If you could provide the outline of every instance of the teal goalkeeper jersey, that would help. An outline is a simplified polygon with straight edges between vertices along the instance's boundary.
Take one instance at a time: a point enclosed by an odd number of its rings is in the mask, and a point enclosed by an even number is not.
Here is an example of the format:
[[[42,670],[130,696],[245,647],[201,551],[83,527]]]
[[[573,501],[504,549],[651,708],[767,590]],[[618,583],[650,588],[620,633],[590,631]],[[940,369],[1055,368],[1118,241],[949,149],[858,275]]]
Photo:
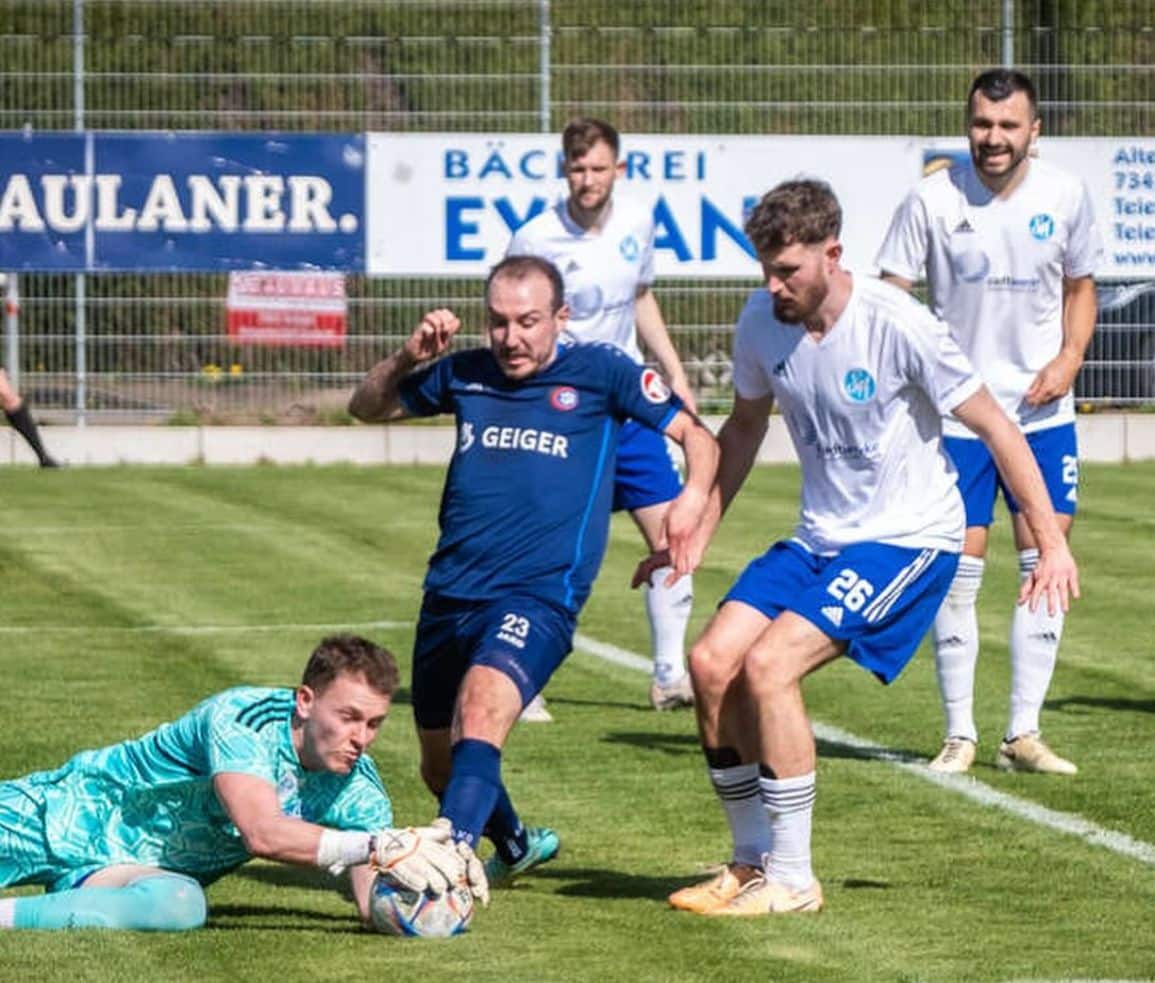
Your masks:
[[[182,717],[139,738],[77,755],[58,770],[33,774],[21,780],[43,797],[46,843],[57,858],[74,869],[122,863],[151,865],[186,874],[207,884],[250,859],[239,834],[212,790],[212,776],[221,773],[244,773],[273,784],[284,814],[337,829],[375,831],[392,824],[391,802],[371,760],[363,755],[348,775],[304,770],[289,737],[295,695],[291,689],[239,687],[211,696]]]

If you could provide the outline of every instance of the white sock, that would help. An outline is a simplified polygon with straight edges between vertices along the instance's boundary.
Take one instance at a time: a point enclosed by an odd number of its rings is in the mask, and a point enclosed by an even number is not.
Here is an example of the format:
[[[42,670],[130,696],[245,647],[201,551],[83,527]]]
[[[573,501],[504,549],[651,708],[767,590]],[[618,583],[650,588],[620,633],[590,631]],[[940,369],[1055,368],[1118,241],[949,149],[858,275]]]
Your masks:
[[[933,630],[936,670],[944,712],[946,737],[964,737],[977,742],[977,732],[973,712],[974,681],[979,645],[976,604],[985,565],[984,559],[963,555],[949,590],[935,618]]]
[[[759,789],[759,767],[757,762],[724,768],[708,768],[709,777],[724,810],[730,828],[733,845],[732,862],[759,868],[763,865],[763,855],[771,853],[771,830]]]
[[[0,929],[9,929],[14,927],[14,915],[16,898],[0,898]]]
[[[1006,735],[1008,739],[1039,730],[1040,713],[1054,670],[1065,617],[1061,610],[1050,616],[1045,601],[1032,613],[1026,604],[1015,606],[1010,633],[1011,677],[1010,714]],[[1019,551],[1020,581],[1025,580],[1038,565],[1038,550],[1031,549]]]
[[[692,578],[688,576],[682,577],[671,588],[664,585],[665,578],[672,572],[673,567],[663,567],[653,573],[645,590],[645,605],[650,626],[654,681],[661,685],[668,685],[681,678],[685,673],[684,651],[685,637],[690,617],[693,597]]]
[[[816,773],[811,772],[805,775],[783,779],[760,778],[759,783],[763,805],[770,820],[772,848],[766,867],[766,873],[769,878],[795,889],[806,889],[814,881],[810,850],[813,808],[816,795]]]

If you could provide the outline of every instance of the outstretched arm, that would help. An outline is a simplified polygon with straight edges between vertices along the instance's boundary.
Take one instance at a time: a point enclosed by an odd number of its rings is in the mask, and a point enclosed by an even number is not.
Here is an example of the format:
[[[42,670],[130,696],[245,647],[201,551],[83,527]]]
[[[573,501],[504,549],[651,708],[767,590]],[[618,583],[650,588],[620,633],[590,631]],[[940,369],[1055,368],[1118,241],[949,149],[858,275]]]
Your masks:
[[[673,391],[682,399],[685,406],[692,414],[697,412],[695,399],[683,366],[670,337],[664,318],[652,289],[648,285],[640,288],[635,301],[635,320],[638,336],[657,361],[662,372]]]
[[[213,777],[214,791],[240,834],[247,852],[256,857],[304,866],[315,866],[324,827],[287,816],[282,812],[274,787],[256,776],[239,773],[220,773]]]
[[[367,893],[373,874],[369,867],[389,870],[401,882],[414,889],[442,893],[466,875],[472,884],[477,872],[466,866],[470,857],[448,843],[452,832],[449,826],[381,830],[375,833],[335,830],[283,814],[273,785],[253,775],[226,771],[213,776],[214,792],[238,831],[250,856],[303,866],[315,866],[335,874],[352,867],[354,895],[363,918],[367,913]],[[475,890],[484,889],[484,875]]]
[[[448,309],[437,309],[427,313],[400,350],[375,365],[355,390],[348,407],[350,414],[365,422],[379,422],[402,418],[406,412],[400,401],[399,387],[402,379],[418,366],[442,355],[448,350],[452,338],[460,328],[460,320]]]
[[[1078,571],[1065,537],[1056,518],[1045,484],[1033,454],[1020,430],[1004,413],[985,386],[952,410],[955,417],[979,436],[988,447],[1008,488],[1020,505],[1021,512],[1038,546],[1040,554],[1039,564],[1022,586],[1018,603],[1028,602],[1033,611],[1045,597],[1049,614],[1067,610],[1071,599],[1079,597]]]

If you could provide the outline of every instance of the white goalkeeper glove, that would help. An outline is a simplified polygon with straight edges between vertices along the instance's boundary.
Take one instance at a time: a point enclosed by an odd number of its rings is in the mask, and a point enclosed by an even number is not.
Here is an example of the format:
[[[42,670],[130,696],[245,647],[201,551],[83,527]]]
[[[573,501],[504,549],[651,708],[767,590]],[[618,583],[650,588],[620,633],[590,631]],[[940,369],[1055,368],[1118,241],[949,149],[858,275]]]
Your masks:
[[[458,854],[462,862],[466,880],[473,895],[484,906],[488,906],[490,898],[488,882],[484,866],[470,846],[465,841],[459,841],[455,845]],[[434,827],[444,823],[447,829],[450,820],[442,818],[435,820]]]
[[[406,888],[415,891],[426,891],[434,895],[441,895],[467,876],[466,861],[453,844],[451,828],[446,820],[444,825],[435,824],[425,827],[383,830],[374,837],[370,857],[370,864],[379,871],[388,873]]]

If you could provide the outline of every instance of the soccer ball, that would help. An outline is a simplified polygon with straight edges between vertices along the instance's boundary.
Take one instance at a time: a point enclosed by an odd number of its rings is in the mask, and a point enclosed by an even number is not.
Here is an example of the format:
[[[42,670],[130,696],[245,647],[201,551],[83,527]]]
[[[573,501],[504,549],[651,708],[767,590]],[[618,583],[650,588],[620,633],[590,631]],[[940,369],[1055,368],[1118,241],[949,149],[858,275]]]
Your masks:
[[[462,879],[450,890],[439,896],[414,891],[399,884],[386,873],[378,873],[371,888],[369,904],[371,923],[376,931],[389,935],[412,937],[449,937],[464,932],[472,920],[474,909],[474,899],[468,884]]]

